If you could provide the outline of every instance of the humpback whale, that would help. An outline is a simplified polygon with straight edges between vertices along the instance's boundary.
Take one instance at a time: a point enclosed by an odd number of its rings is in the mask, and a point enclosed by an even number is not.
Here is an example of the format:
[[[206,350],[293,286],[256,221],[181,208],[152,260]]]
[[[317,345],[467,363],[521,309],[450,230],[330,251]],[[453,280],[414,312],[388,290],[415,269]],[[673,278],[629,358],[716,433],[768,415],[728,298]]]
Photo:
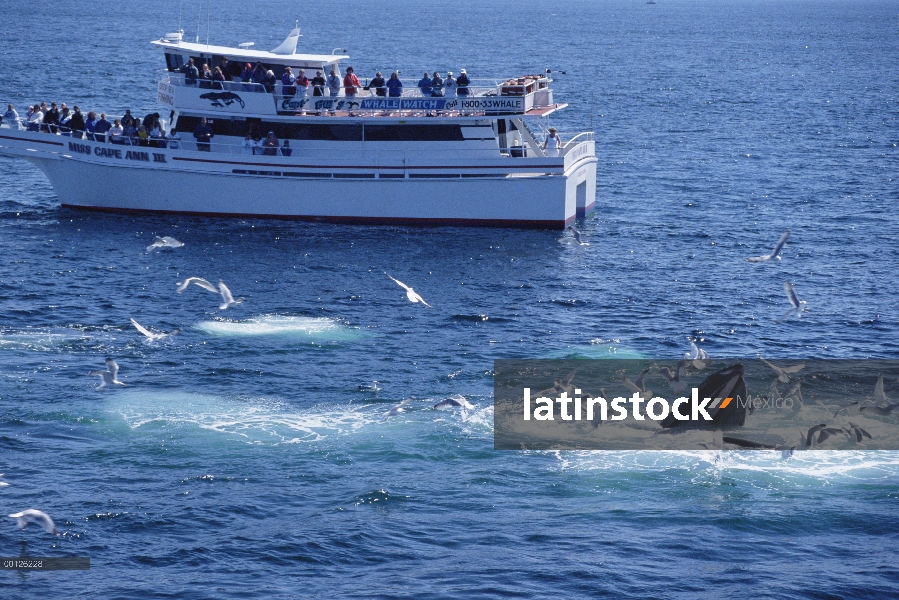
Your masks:
[[[712,374],[701,383],[698,389],[698,398],[725,398],[730,397],[735,399],[723,408],[718,407],[706,410],[711,417],[712,421],[679,421],[671,414],[661,422],[661,427],[666,428],[678,427],[695,429],[700,428],[739,427],[744,425],[747,412],[747,391],[745,382],[743,378],[744,368],[742,364],[734,364]]]

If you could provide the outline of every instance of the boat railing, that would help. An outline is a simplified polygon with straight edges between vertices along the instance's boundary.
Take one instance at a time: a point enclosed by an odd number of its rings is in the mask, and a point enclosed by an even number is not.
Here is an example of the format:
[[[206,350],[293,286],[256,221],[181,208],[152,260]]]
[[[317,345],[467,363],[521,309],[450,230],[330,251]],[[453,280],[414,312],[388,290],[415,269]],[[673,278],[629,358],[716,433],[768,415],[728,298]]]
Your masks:
[[[315,96],[315,87],[310,84],[306,90],[302,90],[302,86],[286,86],[280,81],[270,84],[236,81],[224,81],[200,79],[190,80],[177,73],[167,73],[164,77],[164,81],[174,86],[223,91],[238,92],[263,93],[272,94],[280,98],[287,97],[330,97],[330,88],[326,86],[320,87],[322,93]],[[424,94],[423,90],[415,85],[403,86],[400,98],[416,98],[427,97],[440,98],[469,96],[474,97],[485,97],[499,95],[499,85],[493,83],[489,85],[470,85],[463,89],[467,91],[461,93],[459,88],[449,93],[445,88],[438,93]],[[354,87],[356,98],[388,98],[386,86],[383,95],[376,93],[379,88],[363,85],[359,87]],[[346,87],[340,86],[340,97],[346,97]],[[293,93],[284,94],[285,87],[293,89]]]
[[[563,151],[567,152],[569,150],[573,148],[578,144],[574,143],[578,140],[581,142],[594,142],[594,132],[589,131],[587,132],[583,132],[574,136],[562,145]]]

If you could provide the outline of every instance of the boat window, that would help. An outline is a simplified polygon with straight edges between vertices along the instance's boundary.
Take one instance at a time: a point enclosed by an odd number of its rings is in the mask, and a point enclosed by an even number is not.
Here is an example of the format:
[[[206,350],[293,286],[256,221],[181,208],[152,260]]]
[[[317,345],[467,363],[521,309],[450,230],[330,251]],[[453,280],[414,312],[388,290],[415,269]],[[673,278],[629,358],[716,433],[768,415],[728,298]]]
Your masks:
[[[182,55],[173,53],[165,53],[168,71],[175,71],[181,68],[184,64],[184,60]]]
[[[460,126],[454,125],[374,125],[366,124],[364,129],[365,141],[464,141],[464,137]]]

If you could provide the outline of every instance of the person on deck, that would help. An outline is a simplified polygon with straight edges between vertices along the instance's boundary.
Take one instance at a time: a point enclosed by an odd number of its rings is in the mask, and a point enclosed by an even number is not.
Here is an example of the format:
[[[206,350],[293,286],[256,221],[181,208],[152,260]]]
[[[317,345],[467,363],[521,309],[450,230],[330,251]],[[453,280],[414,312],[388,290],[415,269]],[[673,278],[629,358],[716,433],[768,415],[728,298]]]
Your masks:
[[[56,126],[58,122],[60,113],[55,102],[52,102],[49,110],[45,113],[43,123],[44,127],[44,131],[51,133],[57,133],[57,128]]]
[[[390,77],[386,84],[387,89],[389,97],[401,97],[403,85],[399,77],[397,72],[393,72]]]
[[[183,72],[185,77],[185,85],[196,85],[200,75],[198,68],[195,66],[193,58],[189,58],[188,63],[181,68],[181,72]]]
[[[112,127],[112,125],[107,119],[105,113],[101,113],[100,118],[96,123],[95,128],[96,140],[100,142],[107,142],[107,137],[106,135]]]
[[[58,128],[61,135],[66,136],[71,136],[70,124],[72,117],[72,113],[64,103],[62,103],[62,107],[60,111],[60,115],[58,121]]]
[[[549,134],[545,141],[543,146],[546,151],[547,156],[552,157],[559,157],[561,149],[561,140],[557,133],[557,129],[551,126],[548,130]]]
[[[264,149],[263,154],[269,156],[276,156],[278,153],[279,144],[279,140],[275,136],[274,131],[269,131],[267,137],[262,144]]]
[[[380,97],[386,97],[387,90],[385,81],[380,70],[376,74],[375,78],[372,79],[369,86],[370,89],[374,89],[376,95]]]
[[[180,149],[180,143],[181,139],[175,128],[172,128],[169,134],[165,137],[167,149]]]
[[[76,139],[83,139],[83,132],[85,128],[85,122],[83,114],[77,105],[73,107],[73,113],[68,123],[71,131],[71,136]]]
[[[457,92],[458,96],[469,96],[469,86],[471,82],[469,78],[465,69],[464,68],[460,70],[460,74],[456,81],[457,87]]]
[[[197,142],[197,149],[201,151],[211,152],[211,147],[210,142],[214,135],[212,128],[209,126],[206,118],[201,118],[199,125],[194,130],[193,135]]]
[[[289,140],[283,140],[283,145],[280,149],[280,155],[286,157],[290,157],[292,154],[292,149],[289,144]]]
[[[430,97],[432,94],[432,81],[430,77],[428,72],[425,72],[423,78],[419,81],[417,85],[421,92],[424,97]]]
[[[345,95],[350,98],[354,99],[361,84],[358,78],[354,73],[354,67],[348,67],[343,81],[345,90]]]
[[[115,119],[113,124],[109,130],[109,142],[112,144],[123,144],[124,142],[122,137],[124,132],[124,128],[122,127],[120,119]]]
[[[326,81],[323,75],[323,70],[317,70],[315,77],[312,78],[311,83],[313,87],[313,97],[324,97],[324,89],[326,85]]]
[[[93,111],[89,111],[87,118],[84,125],[84,130],[85,130],[87,139],[93,141],[95,140],[95,135],[97,120],[96,113]]]
[[[30,111],[29,115],[27,117],[27,123],[28,121],[27,129],[30,131],[39,131],[42,123],[43,123],[43,118],[44,116],[40,109],[39,105],[35,105]]]
[[[297,90],[295,86],[296,78],[293,74],[291,67],[287,66],[281,77],[282,88],[281,92],[283,96],[294,96]]]
[[[431,95],[435,97],[443,97],[443,88],[444,82],[439,73],[435,71],[431,80],[432,91]]]
[[[300,69],[296,78],[296,83],[297,97],[302,103],[302,114],[305,114],[305,101],[308,96],[308,92],[310,81],[306,75],[304,69]]]
[[[449,71],[446,80],[444,81],[445,95],[448,98],[455,98],[456,96],[457,81],[453,76],[453,72]]]
[[[8,104],[8,110],[4,113],[3,118],[11,128],[17,129],[19,126],[19,116],[17,112],[12,104]]]

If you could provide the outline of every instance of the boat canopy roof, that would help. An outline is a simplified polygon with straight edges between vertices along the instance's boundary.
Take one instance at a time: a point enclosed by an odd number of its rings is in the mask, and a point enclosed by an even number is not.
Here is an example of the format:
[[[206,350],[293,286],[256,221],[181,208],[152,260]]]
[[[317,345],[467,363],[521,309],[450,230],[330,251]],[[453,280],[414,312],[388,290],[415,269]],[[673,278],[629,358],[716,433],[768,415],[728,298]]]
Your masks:
[[[254,44],[246,43],[237,48],[231,47],[187,42],[183,41],[183,34],[179,32],[166,34],[163,38],[150,42],[154,47],[159,48],[168,54],[175,54],[183,56],[221,56],[226,57],[233,62],[244,63],[248,62],[252,63],[261,62],[265,64],[273,64],[319,68],[351,58],[347,55],[327,54],[296,54],[296,46],[299,36],[299,29],[295,27],[281,45],[271,51],[253,50],[249,48]]]

